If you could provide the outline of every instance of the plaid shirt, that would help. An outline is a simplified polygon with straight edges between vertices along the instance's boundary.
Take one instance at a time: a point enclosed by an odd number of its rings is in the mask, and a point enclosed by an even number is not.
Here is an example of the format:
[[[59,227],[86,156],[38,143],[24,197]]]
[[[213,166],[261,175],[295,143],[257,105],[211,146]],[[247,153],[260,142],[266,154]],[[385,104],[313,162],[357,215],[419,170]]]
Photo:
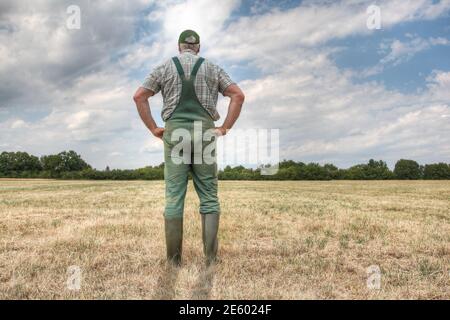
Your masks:
[[[201,65],[197,73],[196,80],[194,84],[196,94],[200,102],[214,120],[218,120],[220,117],[216,109],[219,91],[223,95],[227,87],[234,83],[229,76],[223,69],[209,61],[205,60]],[[179,101],[181,94],[182,82],[175,65],[171,58],[164,63],[156,67],[153,72],[148,75],[141,86],[154,92],[155,94],[161,91],[163,98],[162,118],[165,122],[174,111]],[[188,49],[183,51],[178,57],[183,68],[186,77],[189,77],[193,67],[198,58],[193,51]]]

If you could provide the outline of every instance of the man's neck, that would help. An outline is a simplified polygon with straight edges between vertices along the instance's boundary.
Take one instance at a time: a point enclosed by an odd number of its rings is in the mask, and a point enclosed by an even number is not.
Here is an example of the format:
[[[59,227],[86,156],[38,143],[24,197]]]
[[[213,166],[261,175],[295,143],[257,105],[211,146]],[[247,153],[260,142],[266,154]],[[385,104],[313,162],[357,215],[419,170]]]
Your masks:
[[[187,53],[194,54],[192,55],[197,55],[197,52],[193,51],[195,50],[189,49],[185,49],[181,51],[180,54]]]

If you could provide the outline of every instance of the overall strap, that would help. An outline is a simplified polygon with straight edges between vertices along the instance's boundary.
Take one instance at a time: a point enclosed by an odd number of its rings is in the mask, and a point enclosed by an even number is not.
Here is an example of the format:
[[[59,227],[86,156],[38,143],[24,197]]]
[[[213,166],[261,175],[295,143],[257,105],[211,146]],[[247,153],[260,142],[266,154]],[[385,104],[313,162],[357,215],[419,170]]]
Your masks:
[[[184,72],[181,64],[178,58],[177,57],[173,57],[172,59],[177,69],[178,73],[182,79],[183,77],[184,79]]]
[[[194,66],[193,67],[191,74],[191,77],[195,77],[201,65],[204,60],[204,58],[203,57],[199,57]]]

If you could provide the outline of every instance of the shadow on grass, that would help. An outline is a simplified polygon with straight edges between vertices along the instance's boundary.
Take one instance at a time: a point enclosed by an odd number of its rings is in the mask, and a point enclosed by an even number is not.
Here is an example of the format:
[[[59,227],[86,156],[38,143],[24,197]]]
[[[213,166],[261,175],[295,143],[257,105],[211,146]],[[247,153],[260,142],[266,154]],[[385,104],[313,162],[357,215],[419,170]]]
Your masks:
[[[179,267],[171,265],[168,262],[165,266],[163,271],[159,277],[156,286],[155,291],[152,297],[153,300],[171,300],[175,298],[175,292],[176,294],[175,288],[176,282],[180,269]]]
[[[209,299],[211,291],[213,286],[213,282],[215,273],[215,266],[212,265],[208,267],[204,267],[201,271],[192,292],[191,297],[192,300],[200,299],[201,300]]]

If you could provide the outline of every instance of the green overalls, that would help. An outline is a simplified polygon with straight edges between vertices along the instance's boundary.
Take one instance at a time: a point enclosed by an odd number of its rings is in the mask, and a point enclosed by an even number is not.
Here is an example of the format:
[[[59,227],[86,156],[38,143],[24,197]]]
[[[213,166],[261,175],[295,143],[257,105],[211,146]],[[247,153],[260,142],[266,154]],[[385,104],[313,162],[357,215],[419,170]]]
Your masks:
[[[166,121],[165,130],[163,135],[164,147],[164,159],[165,163],[164,172],[166,191],[165,224],[165,232],[168,260],[178,265],[181,263],[183,231],[183,212],[188,180],[188,172],[192,175],[194,186],[200,200],[200,209],[202,225],[203,250],[205,254],[207,265],[215,262],[218,248],[218,233],[220,210],[217,193],[217,167],[215,150],[207,160],[203,151],[207,148],[215,147],[216,136],[203,140],[203,134],[214,129],[213,119],[200,103],[196,95],[194,85],[197,72],[204,59],[199,57],[193,68],[189,80],[185,76],[178,57],[172,58],[182,81],[182,90],[180,99],[170,118]],[[183,132],[182,141],[187,133],[190,139],[186,140],[190,147],[188,152],[184,149],[179,150],[180,139],[177,134]],[[201,130],[193,130],[201,124]],[[182,159],[189,159],[188,163],[183,162]]]
[[[199,101],[196,95],[194,87],[197,72],[204,59],[200,57],[194,65],[189,80],[185,77],[183,69],[178,58],[174,57],[173,59],[182,82],[181,96],[177,106],[170,117],[166,122],[163,138],[164,144],[164,154],[165,168],[164,172],[166,188],[166,201],[165,214],[166,218],[183,216],[184,204],[188,180],[188,173],[191,172],[194,186],[200,200],[200,214],[219,213],[220,209],[217,194],[217,165],[214,152],[212,154],[214,159],[207,161],[203,158],[203,152],[208,145],[215,144],[216,136],[203,142],[203,135],[206,130],[215,128],[212,118]],[[191,143],[191,155],[183,155],[183,151],[172,153],[173,149],[180,141],[178,136],[173,137],[172,135],[176,129],[185,129],[177,132],[189,132]],[[187,156],[191,159],[190,163],[180,163]],[[194,124],[199,128],[200,123],[202,128],[194,133]]]

